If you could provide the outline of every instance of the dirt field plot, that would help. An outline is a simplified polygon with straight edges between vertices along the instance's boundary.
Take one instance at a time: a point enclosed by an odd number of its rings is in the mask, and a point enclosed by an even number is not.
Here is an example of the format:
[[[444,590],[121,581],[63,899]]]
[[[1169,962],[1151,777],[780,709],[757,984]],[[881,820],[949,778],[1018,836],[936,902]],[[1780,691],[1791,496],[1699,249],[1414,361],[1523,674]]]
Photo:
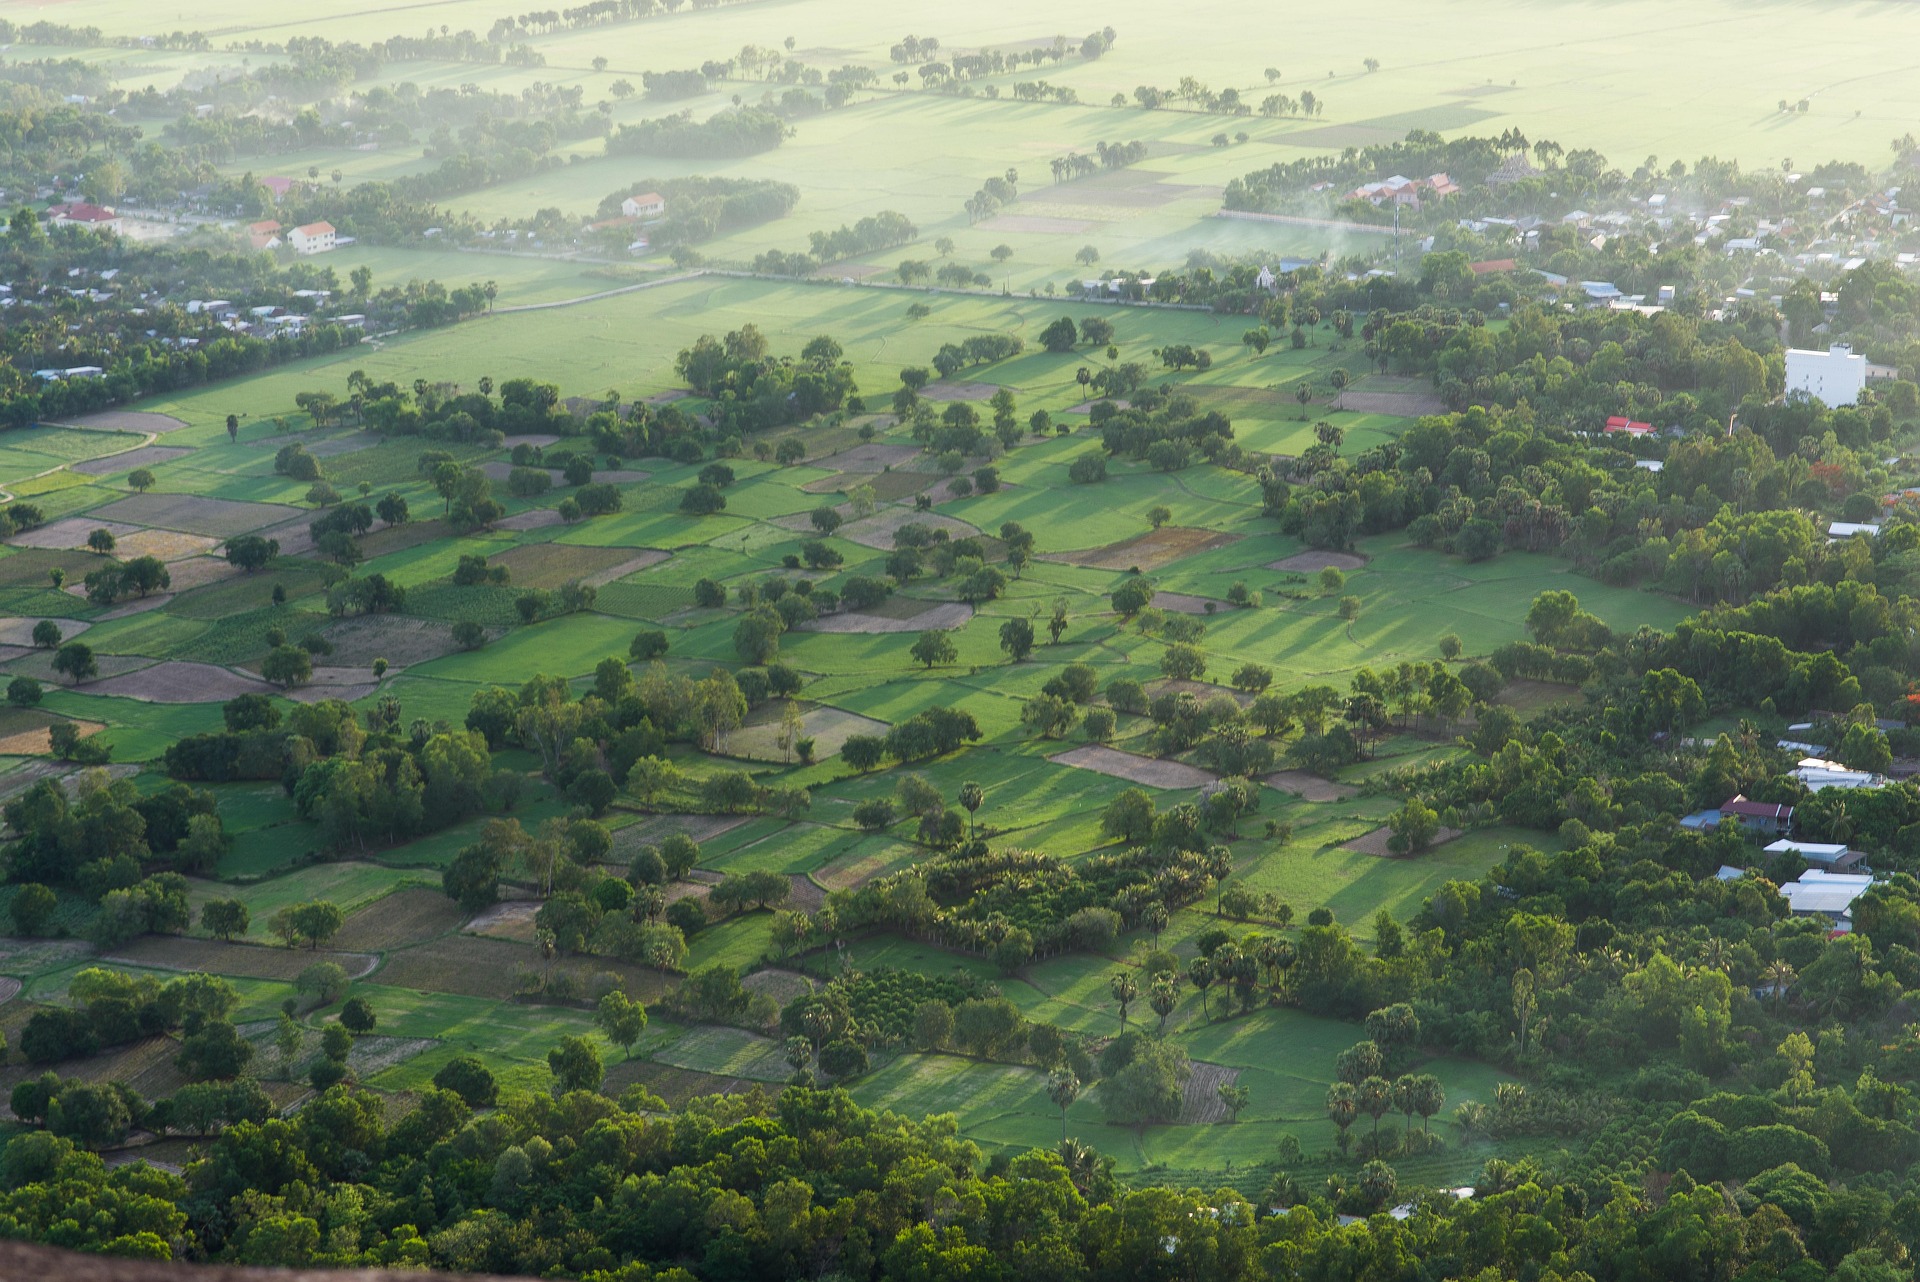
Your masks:
[[[744,1078],[711,1074],[647,1060],[634,1059],[616,1062],[608,1067],[603,1087],[605,1092],[616,1096],[629,1085],[638,1084],[657,1095],[670,1107],[678,1107],[691,1099],[721,1094],[732,1094],[752,1088],[756,1084]]]
[[[396,891],[357,910],[348,916],[334,942],[343,949],[373,952],[390,950],[449,933],[459,928],[464,916],[460,909],[440,891],[423,888],[409,888]]]
[[[810,466],[860,473],[880,473],[889,468],[898,468],[926,457],[924,451],[914,446],[873,443],[864,443],[854,447],[815,461]]]
[[[50,753],[50,729],[55,722],[68,719],[35,709],[0,709],[0,755],[17,756],[38,756]],[[75,721],[82,737],[91,736],[104,728],[102,723],[91,721]]]
[[[366,669],[378,658],[385,658],[393,667],[404,667],[444,656],[457,648],[452,639],[452,626],[442,622],[390,616],[359,616],[330,622],[320,633],[335,648],[329,659],[334,666],[352,669]]]
[[[544,543],[520,545],[492,557],[490,564],[508,567],[513,588],[556,588],[571,580],[585,580],[588,576],[614,570],[646,555],[663,560],[666,554],[632,547],[599,547],[580,545]]]
[[[0,671],[8,678],[21,675],[31,676],[49,686],[69,687],[68,679],[52,670],[52,651],[36,650],[0,665]],[[95,660],[100,676],[80,688],[92,693],[105,693],[103,686],[107,679],[127,677],[151,664],[151,659],[136,655],[113,655],[96,653]],[[162,603],[165,598],[155,598]]]
[[[381,983],[421,990],[503,1000],[515,995],[519,967],[538,965],[538,954],[529,946],[500,939],[459,934],[430,941],[424,944],[395,951],[380,972]]]
[[[1341,849],[1382,857],[1396,857],[1389,848],[1390,829],[1384,826],[1343,844]],[[1428,851],[1462,836],[1462,830],[1442,826],[1428,846]]]
[[[374,693],[380,687],[370,667],[321,666],[313,668],[309,683],[287,693],[287,697],[297,702],[312,703],[330,699],[352,702]]]
[[[481,464],[480,469],[490,480],[505,484],[516,467],[512,463],[505,461],[494,461]],[[525,470],[546,471],[556,489],[565,483],[562,472],[558,468],[530,468]]]
[[[999,384],[971,381],[941,381],[926,384],[920,395],[930,400],[951,401],[987,401],[1001,389]],[[1019,394],[1020,388],[1009,388],[1012,392]]]
[[[114,553],[121,561],[149,555],[165,562],[179,561],[206,553],[218,545],[218,540],[203,536],[182,533],[164,529],[142,529],[119,539]]]
[[[495,523],[497,529],[515,531],[526,531],[548,527],[562,523],[562,518],[555,509],[533,509],[506,517]]]
[[[1308,802],[1333,802],[1357,795],[1357,789],[1305,771],[1283,770],[1265,776],[1263,782],[1268,786],[1300,797]]]
[[[1217,778],[1212,773],[1183,763],[1139,756],[1101,745],[1087,745],[1048,758],[1053,762],[1090,770],[1146,786],[1164,789],[1187,789],[1201,787]]]
[[[371,953],[329,949],[318,951],[272,947],[245,943],[228,943],[211,939],[151,935],[143,936],[113,950],[107,960],[185,972],[198,972],[290,982],[315,961],[330,961],[342,966],[351,977],[360,978],[371,972],[379,960]]]
[[[224,702],[244,693],[277,693],[276,688],[263,681],[215,665],[183,661],[166,661],[138,670],[97,680],[87,687],[90,692],[131,698],[145,702],[182,704],[189,703]]]
[[[1329,567],[1347,571],[1364,568],[1366,562],[1365,558],[1355,554],[1341,552],[1316,550],[1303,552],[1268,563],[1264,568],[1277,571],[1299,573],[1314,573]]]
[[[223,539],[298,519],[308,522],[313,518],[296,507],[279,504],[249,502],[184,495],[147,494],[128,497],[98,509],[94,515],[100,518],[133,523]]]
[[[848,737],[856,734],[885,735],[887,723],[828,706],[815,706],[803,712],[801,736],[815,738],[815,759],[823,759],[838,752]],[[729,737],[728,750],[730,755],[765,761],[784,761],[788,759],[780,745],[781,724],[778,713],[769,704],[764,711],[766,719],[756,724],[752,720]]]
[[[1174,592],[1156,591],[1151,602],[1152,606],[1162,610],[1188,614],[1205,615],[1232,608],[1228,602]]]
[[[277,542],[280,547],[280,557],[297,557],[311,552],[315,544],[310,530],[312,518],[303,514],[296,517],[255,531],[261,536]]]
[[[638,554],[608,569],[597,571],[583,577],[583,582],[595,586],[603,586],[669,559],[671,553],[653,549],[642,549]]]
[[[369,559],[409,549],[423,544],[450,537],[451,531],[441,520],[408,521],[404,524],[378,528],[361,537],[359,541],[365,557]]]
[[[798,972],[770,967],[745,977],[741,985],[751,993],[765,993],[783,1006],[796,997],[812,991],[814,986],[810,978]]]
[[[1207,530],[1173,526],[1164,526],[1136,537],[1102,547],[1044,556],[1040,559],[1107,570],[1127,570],[1137,568],[1144,572],[1153,572],[1175,563],[1182,559],[1227,546],[1237,541],[1239,536]]]
[[[69,464],[69,470],[83,475],[96,476],[114,475],[145,467],[152,467],[194,453],[190,448],[158,445],[141,447],[121,453]]]
[[[880,634],[955,628],[963,626],[972,618],[973,608],[965,603],[939,603],[908,618],[893,618],[871,613],[849,612],[832,615],[804,624],[800,630],[839,634]]]
[[[68,418],[49,425],[106,430],[165,433],[188,427],[187,423],[171,416],[157,413],[129,411],[108,411]]]
[[[1447,413],[1447,405],[1434,393],[1415,394],[1361,391],[1346,391],[1337,398],[1331,408],[1349,412],[1369,413],[1410,418]]]
[[[470,933],[491,938],[529,944],[535,942],[537,931],[534,919],[542,903],[537,900],[505,900],[473,916],[464,928]]]
[[[843,526],[837,532],[837,536],[876,550],[889,551],[893,550],[895,533],[903,525],[914,523],[947,530],[950,538],[976,536],[981,533],[976,527],[947,515],[901,508],[883,511]]]
[[[0,646],[29,647],[34,644],[31,635],[34,627],[44,620],[36,618],[6,617],[0,619]],[[52,622],[60,628],[63,641],[73,640],[91,628],[90,622],[65,618],[53,618]]]
[[[89,517],[66,518],[14,535],[12,541],[15,546],[51,550],[78,550],[86,548],[89,535],[96,529],[105,529],[119,540],[141,533],[142,526],[121,522]]]
[[[0,977],[0,1004],[4,1004],[17,996],[23,986],[21,980],[11,977]]]
[[[190,590],[235,577],[241,573],[239,568],[218,556],[195,556],[172,562],[168,566],[172,590],[176,593]]]

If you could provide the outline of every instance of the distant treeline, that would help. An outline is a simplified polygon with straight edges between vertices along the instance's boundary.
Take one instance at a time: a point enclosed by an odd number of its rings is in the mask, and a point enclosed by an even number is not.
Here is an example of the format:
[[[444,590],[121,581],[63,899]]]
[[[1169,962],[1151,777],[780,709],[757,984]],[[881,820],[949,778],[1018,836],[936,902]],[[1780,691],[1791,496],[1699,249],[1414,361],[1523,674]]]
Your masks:
[[[779,116],[753,106],[725,110],[703,122],[694,121],[690,111],[659,119],[623,125],[607,139],[606,150],[609,155],[639,154],[676,157],[734,157],[754,154],[778,147],[788,135],[788,126]]]

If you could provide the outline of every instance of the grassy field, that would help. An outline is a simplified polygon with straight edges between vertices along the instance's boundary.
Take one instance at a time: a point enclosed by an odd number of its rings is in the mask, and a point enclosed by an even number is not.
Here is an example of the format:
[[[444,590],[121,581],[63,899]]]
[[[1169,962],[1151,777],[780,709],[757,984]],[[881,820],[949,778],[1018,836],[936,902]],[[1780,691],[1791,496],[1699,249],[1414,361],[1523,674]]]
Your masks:
[[[326,567],[293,553],[255,574],[223,576],[204,563],[152,607],[122,614],[52,590],[48,570],[84,575],[89,554],[12,546],[0,558],[0,585],[26,629],[39,613],[80,625],[104,663],[99,681],[47,690],[40,713],[97,721],[117,763],[154,763],[172,742],[222,725],[221,701],[244,688],[275,634],[328,636],[362,713],[395,700],[401,726],[462,723],[475,692],[548,672],[578,688],[644,626],[667,631],[670,670],[691,677],[738,664],[735,608],[691,609],[693,583],[710,576],[732,589],[773,572],[802,545],[802,515],[864,476],[831,456],[859,443],[852,424],[798,430],[810,458],[787,468],[741,457],[723,515],[689,520],[676,507],[698,466],[639,460],[615,516],[458,538],[436,521],[441,501],[414,464],[428,442],[307,428],[291,400],[302,389],[343,391],[350,369],[409,383],[421,369],[466,385],[535,370],[571,393],[641,395],[673,388],[672,355],[702,333],[761,324],[783,354],[821,332],[837,336],[875,401],[941,344],[983,332],[1037,333],[1051,318],[1095,309],[1012,298],[939,298],[925,321],[908,321],[906,294],[707,278],[557,311],[508,314],[150,403],[189,424],[167,438],[193,451],[157,466],[154,492],[130,504],[122,475],[65,487],[80,530],[108,514],[144,529],[270,532],[293,543],[310,519],[301,486],[273,473],[274,452],[294,438],[314,446],[337,483],[405,495],[420,522],[367,535],[365,566],[407,587],[406,607],[391,617],[335,619],[325,612]],[[1056,759],[1086,739],[1040,740],[1019,722],[1023,706],[1065,662],[1154,683],[1166,645],[1113,615],[1107,596],[1136,563],[1164,590],[1223,602],[1236,583],[1263,593],[1263,604],[1206,617],[1207,677],[1218,684],[1242,662],[1272,665],[1279,690],[1436,655],[1440,634],[1456,632],[1471,657],[1522,637],[1526,603],[1539,591],[1565,587],[1613,627],[1669,626],[1689,612],[1675,600],[1579,578],[1558,558],[1512,552],[1473,566],[1386,535],[1361,540],[1344,590],[1362,603],[1351,623],[1282,561],[1303,549],[1264,515],[1252,479],[1203,464],[1167,475],[1118,459],[1100,486],[1072,486],[1066,469],[1099,441],[1069,414],[1070,435],[1024,440],[998,461],[1005,489],[937,505],[958,532],[1025,525],[1041,558],[954,628],[957,662],[928,670],[910,656],[916,632],[789,632],[780,655],[804,677],[807,714],[836,734],[854,726],[877,733],[934,706],[968,710],[984,738],[965,752],[914,767],[949,798],[970,781],[986,796],[976,820],[990,841],[1075,858],[1110,848],[1098,818],[1128,780]],[[604,956],[541,959],[530,902],[474,929],[440,891],[440,870],[480,835],[482,816],[398,847],[327,853],[283,786],[270,779],[215,788],[232,849],[190,892],[193,905],[236,896],[251,909],[250,945],[267,942],[279,908],[325,898],[352,914],[334,947],[390,1039],[367,1063],[372,1088],[417,1091],[456,1054],[480,1054],[510,1088],[545,1089],[547,1049],[567,1033],[595,1037],[621,1083],[657,1083],[674,1093],[787,1079],[780,1043],[752,1033],[656,1020],[629,1065],[594,1030],[585,1000],[532,1005],[526,990],[557,969],[656,1001],[672,979]],[[672,761],[695,780],[727,767],[811,791],[804,817],[652,817],[630,796],[610,814],[616,868],[678,824],[702,833],[701,877],[769,871],[789,876],[801,907],[928,858],[909,821],[869,834],[852,822],[857,805],[893,793],[903,770],[854,773],[827,743],[815,764],[788,764],[768,729],[772,705],[713,755],[676,742]],[[1122,1130],[1104,1124],[1096,1092],[1075,1105],[1067,1126],[1118,1158],[1122,1172],[1177,1171],[1217,1180],[1269,1160],[1288,1135],[1318,1164],[1330,1138],[1320,1107],[1335,1051],[1359,1037],[1356,1027],[1273,1008],[1231,1020],[1189,988],[1166,1024],[1213,1081],[1237,1071],[1255,1098],[1242,1120]],[[1479,878],[1520,842],[1551,849],[1547,835],[1486,827],[1411,859],[1383,859],[1345,846],[1380,827],[1396,801],[1349,788],[1327,801],[1270,786],[1229,844],[1234,881],[1283,898],[1298,919],[1325,907],[1369,944],[1377,910],[1405,919],[1445,880]],[[1290,389],[1354,360],[1326,343],[1249,358],[1232,323],[1201,313],[1100,309],[1119,326],[1119,359],[1144,360],[1168,342],[1202,343],[1217,360],[1208,372],[1167,378],[1230,415],[1239,438],[1264,451],[1297,447],[1303,428]],[[876,1107],[958,1113],[964,1133],[991,1149],[1050,1142],[1059,1123],[1038,1074],[1023,1067],[888,1052],[855,1094]],[[1120,1031],[1107,983],[1145,939],[1124,938],[1106,955],[1059,955],[1004,977],[983,960],[883,935],[849,940],[843,960],[996,983],[1028,1017],[1099,1039]],[[312,955],[192,937],[130,944],[123,965],[163,976],[200,966],[232,975],[248,1018],[272,1019]],[[1020,411],[1066,412],[1085,398],[1074,372],[1102,354],[1031,352],[964,376],[1014,390]],[[686,967],[760,968],[770,949],[772,913],[760,910],[715,922],[692,936]],[[76,944],[14,951],[0,964],[34,1002],[60,1001],[88,951]],[[618,574],[586,612],[524,626],[512,606],[516,592],[595,572]],[[896,448],[880,530],[910,518],[927,461],[889,418],[872,419],[876,445]],[[513,816],[530,830],[570,811],[528,750],[494,759],[526,780]],[[1047,613],[1059,601],[1069,614],[1063,639],[1012,665],[998,646],[1004,621]],[[1395,733],[1341,782],[1462,751],[1444,737]],[[1215,925],[1211,898],[1178,913],[1158,941],[1184,959]],[[84,459],[99,432],[20,433],[47,467]],[[877,611],[886,622],[952,603],[952,582],[923,579]],[[1452,1103],[1487,1098],[1496,1077],[1485,1065],[1435,1061]],[[1407,1178],[1459,1179],[1485,1159],[1482,1149],[1450,1147],[1408,1165]],[[883,574],[888,539],[841,530],[842,574]],[[477,551],[513,571],[509,588],[454,587],[458,557]],[[1316,409],[1367,441],[1393,438],[1410,420]],[[1150,757],[1150,723],[1122,716],[1114,746]],[[480,649],[452,650],[449,625],[468,618],[490,629]],[[1575,692],[1521,685],[1507,695],[1533,708]],[[1196,799],[1190,783],[1149,788],[1161,807]],[[0,783],[66,770],[30,756]],[[843,962],[831,953],[797,962],[821,979]],[[506,452],[470,445],[461,461],[499,464]],[[60,924],[83,928],[84,904],[63,904]],[[245,414],[238,444],[224,434],[226,413]],[[366,666],[377,656],[393,663],[377,689]],[[44,651],[1,660],[18,670],[47,660]],[[1147,513],[1160,504],[1172,520],[1156,535]],[[136,776],[142,790],[165,784],[156,767]],[[563,488],[513,511],[560,502]]]

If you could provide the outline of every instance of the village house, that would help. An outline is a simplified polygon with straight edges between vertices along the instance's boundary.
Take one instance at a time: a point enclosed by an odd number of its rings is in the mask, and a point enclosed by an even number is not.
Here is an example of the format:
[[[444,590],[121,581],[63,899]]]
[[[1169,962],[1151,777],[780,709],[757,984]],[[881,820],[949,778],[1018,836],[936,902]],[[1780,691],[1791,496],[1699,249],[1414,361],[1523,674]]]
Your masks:
[[[317,222],[297,227],[288,233],[287,242],[297,254],[309,255],[333,251],[337,244],[336,229],[328,222]]]
[[[1769,833],[1776,837],[1785,836],[1791,829],[1794,807],[1785,805],[1750,801],[1742,794],[1736,794],[1720,806],[1718,812],[1720,823],[1733,822],[1752,832]]]
[[[1401,175],[1395,175],[1381,182],[1363,185],[1346,194],[1345,200],[1365,200],[1376,207],[1390,202],[1416,211],[1420,209],[1423,193],[1427,199],[1441,199],[1458,193],[1460,189],[1444,172],[1422,179],[1411,179]]]
[[[1809,865],[1835,872],[1847,872],[1859,864],[1863,857],[1862,852],[1851,850],[1846,844],[1810,843],[1780,839],[1764,847],[1767,854],[1793,853],[1799,856]]]
[[[1850,931],[1852,923],[1852,904],[1874,884],[1872,874],[1839,873],[1815,868],[1802,873],[1799,880],[1780,886],[1779,894],[1788,901],[1789,911],[1793,916],[1817,916],[1829,919],[1837,930]]]
[[[665,214],[665,202],[663,197],[656,193],[648,192],[627,197],[621,203],[621,213],[628,218],[658,218]]]
[[[274,220],[264,220],[249,224],[246,232],[249,244],[255,251],[266,251],[278,248],[284,243],[279,235],[283,225]]]
[[[121,221],[115,209],[84,202],[74,202],[53,205],[46,212],[46,221],[53,226],[79,226],[97,230],[120,231]]]

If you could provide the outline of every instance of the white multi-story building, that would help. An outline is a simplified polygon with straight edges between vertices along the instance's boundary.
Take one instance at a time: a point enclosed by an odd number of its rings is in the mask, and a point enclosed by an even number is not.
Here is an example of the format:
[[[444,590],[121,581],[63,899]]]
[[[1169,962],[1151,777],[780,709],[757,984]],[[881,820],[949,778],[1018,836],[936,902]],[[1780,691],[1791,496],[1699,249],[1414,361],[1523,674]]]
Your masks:
[[[297,254],[308,255],[332,251],[336,246],[336,229],[328,222],[317,222],[294,228],[287,236],[287,243]]]
[[[1836,344],[1824,352],[1789,348],[1785,358],[1786,389],[1789,393],[1802,392],[1832,406],[1855,404],[1865,387],[1868,374],[1868,364],[1864,356],[1854,354],[1848,345]]]

